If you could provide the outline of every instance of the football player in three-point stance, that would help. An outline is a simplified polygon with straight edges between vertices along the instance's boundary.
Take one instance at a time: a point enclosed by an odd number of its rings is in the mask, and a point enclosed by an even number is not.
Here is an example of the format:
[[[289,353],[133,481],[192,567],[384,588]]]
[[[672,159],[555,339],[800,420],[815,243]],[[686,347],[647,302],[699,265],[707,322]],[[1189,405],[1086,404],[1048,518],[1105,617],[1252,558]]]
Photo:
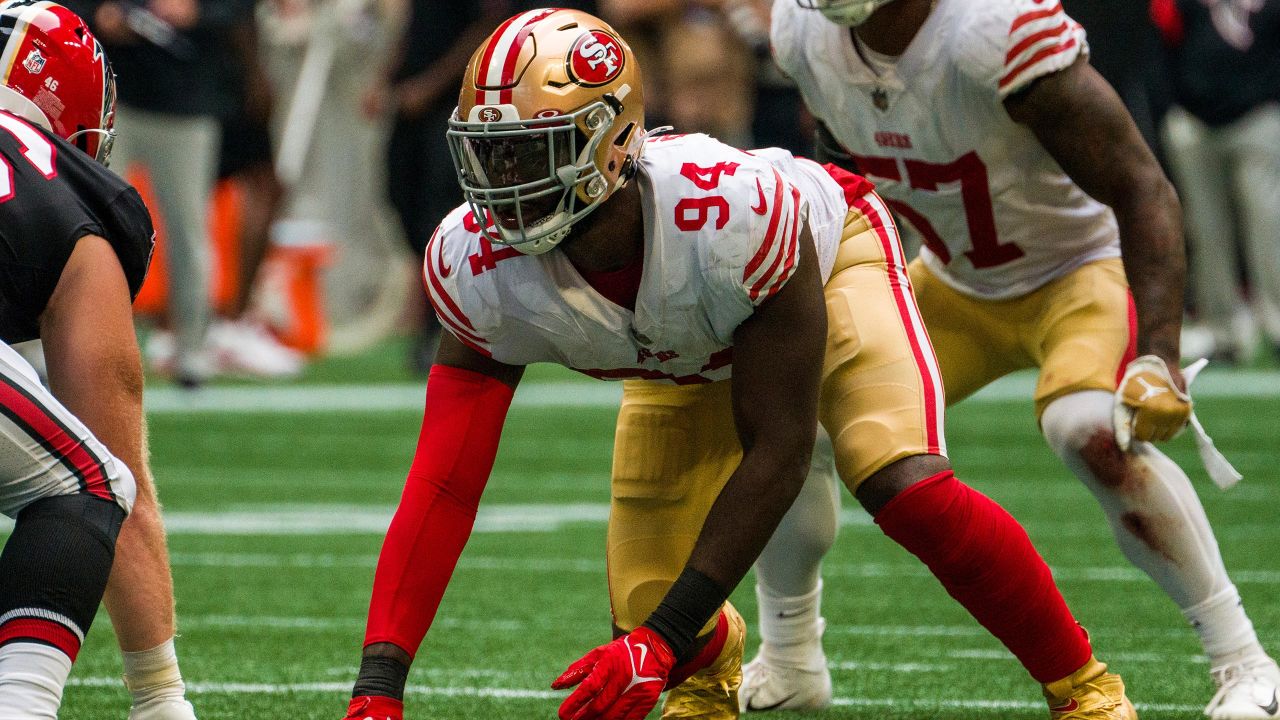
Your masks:
[[[1150,443],[1167,439],[1186,425],[1192,408],[1178,363],[1185,263],[1179,201],[1115,93],[1088,64],[1085,32],[1052,0],[782,0],[774,5],[771,38],[778,64],[797,82],[811,110],[825,125],[819,144],[875,181],[890,207],[922,234],[925,248],[909,269],[919,307],[937,352],[950,404],[1017,368],[1040,368],[1034,399],[1041,430],[1052,449],[1100,501],[1122,551],[1175,601],[1199,634],[1219,688],[1205,712],[1217,720],[1277,717],[1277,666],[1263,650],[1226,570],[1201,504],[1183,471]],[[760,560],[757,591],[761,601],[762,651],[746,669],[743,709],[820,707],[830,701],[830,678],[822,655],[819,565],[834,536],[836,508],[824,474],[816,471]],[[1219,456],[1205,461],[1222,485],[1238,479]]]
[[[163,530],[147,466],[142,405],[143,375],[132,322],[131,302],[142,284],[154,245],[151,219],[137,192],[105,167],[114,134],[115,80],[102,49],[79,16],[51,1],[17,0],[0,4],[0,255],[0,509],[17,522],[0,556],[0,720],[55,719],[68,673],[104,595],[124,653],[126,679],[134,698],[130,720],[194,720],[173,655],[173,602]],[[50,389],[42,386],[34,370],[9,344],[42,339]]]
[[[608,26],[584,12],[543,9],[506,20],[476,51],[469,66],[449,135],[467,203],[448,215],[426,248],[425,285],[448,333],[431,372],[419,445],[376,570],[363,657],[347,718],[400,719],[407,671],[429,627],[469,533],[514,390],[527,363],[556,362],[599,378],[626,380],[616,434],[607,556],[615,638],[570,665],[552,687],[575,688],[560,707],[561,719],[642,719],[669,686],[662,717],[737,718],[744,624],[727,600],[789,506],[807,473],[819,419],[831,436],[839,475],[887,535],[918,556],[958,601],[1008,647],[1035,679],[1068,694],[1075,719],[1131,707],[1120,679],[1099,663],[1024,531],[1002,508],[954,478],[944,453],[941,380],[911,292],[897,233],[885,205],[862,178],[772,149],[745,153],[701,135],[651,137],[645,130],[639,71],[630,49]]]

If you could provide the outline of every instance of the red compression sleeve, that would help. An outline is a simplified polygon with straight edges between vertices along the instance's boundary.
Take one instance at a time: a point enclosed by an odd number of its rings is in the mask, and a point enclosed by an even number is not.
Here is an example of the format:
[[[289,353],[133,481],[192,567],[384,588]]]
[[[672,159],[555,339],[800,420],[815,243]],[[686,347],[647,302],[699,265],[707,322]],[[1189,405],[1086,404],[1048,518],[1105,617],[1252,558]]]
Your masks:
[[[388,641],[413,656],[432,623],[443,594],[472,528],[480,498],[495,460],[500,434],[514,392],[510,387],[490,377],[467,370],[437,365],[430,372],[424,417],[415,455],[400,502],[381,550],[374,581],[364,645]]]
[[[949,470],[915,484],[891,500],[874,519],[884,533],[922,560],[945,587],[984,627],[1005,644],[1037,681],[1046,683],[1062,679],[1085,665],[1093,654],[1085,631],[1077,624],[1055,584],[1050,571],[1019,523],[998,504],[956,479]]]

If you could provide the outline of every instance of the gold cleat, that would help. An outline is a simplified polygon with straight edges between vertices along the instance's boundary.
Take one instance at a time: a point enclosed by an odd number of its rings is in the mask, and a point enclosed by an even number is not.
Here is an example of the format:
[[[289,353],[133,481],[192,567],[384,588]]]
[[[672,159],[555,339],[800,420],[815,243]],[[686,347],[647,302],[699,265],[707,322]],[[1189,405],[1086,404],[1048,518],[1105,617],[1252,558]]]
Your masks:
[[[739,704],[738,693],[742,680],[742,661],[746,636],[745,621],[731,603],[725,603],[724,610],[729,626],[724,648],[713,663],[668,692],[661,714],[662,720],[674,720],[684,718],[696,718],[700,720],[736,720],[739,716]]]
[[[1092,657],[1085,665],[1070,676],[1043,686],[1043,692],[1050,708],[1050,720],[1137,720],[1138,716],[1135,708],[1126,695],[1123,682],[1119,675],[1107,672],[1107,665]]]

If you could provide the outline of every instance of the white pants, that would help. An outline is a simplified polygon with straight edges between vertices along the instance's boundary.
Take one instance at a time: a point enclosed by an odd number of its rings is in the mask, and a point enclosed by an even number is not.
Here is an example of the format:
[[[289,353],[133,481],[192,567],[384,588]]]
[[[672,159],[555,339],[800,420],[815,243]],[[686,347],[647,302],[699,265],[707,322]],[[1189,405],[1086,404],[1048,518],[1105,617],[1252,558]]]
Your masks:
[[[132,507],[136,491],[134,478],[126,464],[114,457],[106,447],[40,383],[33,368],[7,344],[0,342],[0,512],[12,518],[35,500],[83,492],[115,502],[128,513]]]
[[[220,125],[215,117],[160,114],[121,105],[118,109],[115,125],[118,132],[111,158],[113,169],[124,174],[135,162],[146,167],[159,207],[158,211],[165,231],[170,317],[175,332],[178,370],[203,348],[211,316],[209,301],[211,270],[211,243],[207,227],[207,205],[215,182],[220,146]]]
[[[1230,125],[1217,128],[1209,127],[1185,111],[1176,108],[1170,114],[1165,127],[1170,163],[1182,195],[1191,250],[1191,274],[1197,308],[1219,342],[1230,342],[1232,318],[1240,303],[1237,237],[1242,244],[1252,291],[1254,312],[1268,341],[1280,347],[1280,102],[1259,107]]]

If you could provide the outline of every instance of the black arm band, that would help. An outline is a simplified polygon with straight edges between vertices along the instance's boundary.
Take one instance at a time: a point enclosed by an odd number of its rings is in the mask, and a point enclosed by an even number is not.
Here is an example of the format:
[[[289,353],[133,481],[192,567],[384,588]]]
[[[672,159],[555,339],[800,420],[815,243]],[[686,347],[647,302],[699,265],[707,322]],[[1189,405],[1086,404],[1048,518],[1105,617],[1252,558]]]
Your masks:
[[[671,647],[678,661],[686,660],[685,656],[693,644],[699,632],[728,598],[728,593],[702,572],[687,566],[673,584],[658,607],[643,624],[663,637]]]

